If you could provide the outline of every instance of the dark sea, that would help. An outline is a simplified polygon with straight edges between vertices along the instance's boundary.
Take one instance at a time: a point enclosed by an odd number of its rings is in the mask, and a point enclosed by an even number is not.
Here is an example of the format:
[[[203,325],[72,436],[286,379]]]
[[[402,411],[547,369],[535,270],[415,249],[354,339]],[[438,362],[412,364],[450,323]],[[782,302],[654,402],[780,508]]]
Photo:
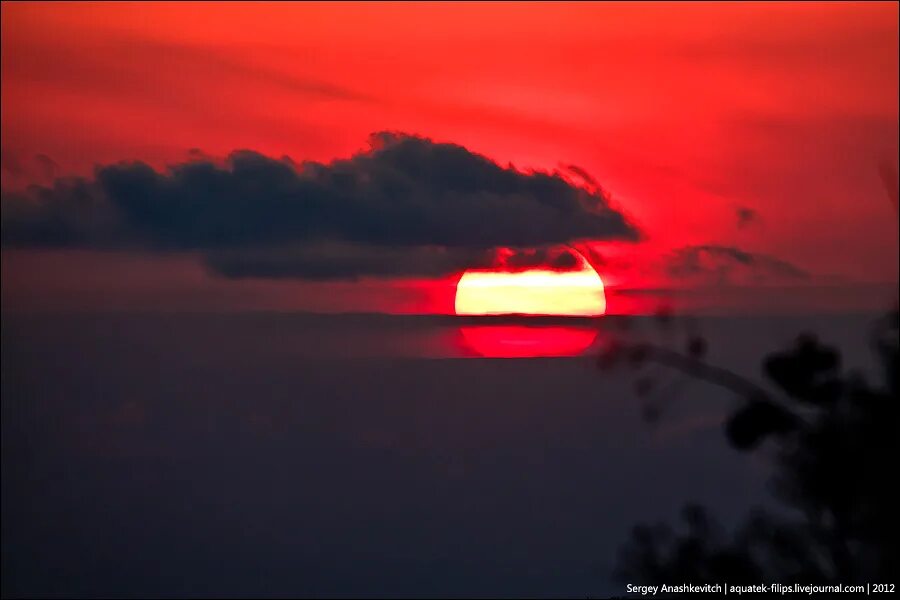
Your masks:
[[[536,321],[376,315],[242,314],[119,314],[2,315],[2,596],[7,597],[236,597],[605,596],[624,593],[624,584],[611,579],[617,551],[637,522],[675,520],[685,502],[707,504],[727,528],[753,507],[770,503],[767,452],[744,455],[728,447],[721,422],[737,402],[728,392],[652,366],[650,374],[670,387],[658,400],[659,419],[649,423],[633,390],[638,374],[625,367],[603,372],[595,367],[595,351],[617,336],[641,336],[680,348],[687,333],[707,338],[711,361],[761,381],[760,359],[806,330],[843,349],[846,368],[873,366],[866,339],[875,315],[714,317],[678,321],[667,334],[652,318]]]

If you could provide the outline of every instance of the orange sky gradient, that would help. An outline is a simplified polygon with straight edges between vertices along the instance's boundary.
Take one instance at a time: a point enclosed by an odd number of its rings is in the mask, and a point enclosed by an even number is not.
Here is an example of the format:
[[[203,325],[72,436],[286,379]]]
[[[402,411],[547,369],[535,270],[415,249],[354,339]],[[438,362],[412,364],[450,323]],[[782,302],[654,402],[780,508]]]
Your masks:
[[[806,287],[896,283],[898,264],[897,221],[877,169],[884,162],[896,171],[898,136],[898,3],[689,3],[464,3],[277,4],[273,3],[2,3],[2,142],[4,188],[16,188],[66,174],[89,174],[94,165],[138,159],[160,168],[199,153],[219,158],[238,148],[323,162],[359,151],[373,131],[398,130],[461,144],[506,166],[547,169],[573,164],[588,171],[645,233],[646,242],[597,244],[597,268],[607,285],[611,312],[616,312],[615,290],[678,287],[660,265],[676,249],[691,245],[722,245],[779,258],[811,273]],[[452,306],[447,281],[388,283],[219,282],[184,257],[118,257],[18,251],[4,253],[4,304],[46,301],[51,289],[74,305],[93,293],[110,298],[128,291],[180,307],[203,295],[264,298],[232,301],[236,307],[316,309],[326,305],[347,310],[443,311]],[[102,281],[119,278],[105,295],[74,277],[70,286],[28,274],[39,268],[60,273],[78,267]],[[121,279],[122,261],[148,262],[147,280],[128,287]],[[751,209],[756,217],[744,223],[736,216],[739,208]]]

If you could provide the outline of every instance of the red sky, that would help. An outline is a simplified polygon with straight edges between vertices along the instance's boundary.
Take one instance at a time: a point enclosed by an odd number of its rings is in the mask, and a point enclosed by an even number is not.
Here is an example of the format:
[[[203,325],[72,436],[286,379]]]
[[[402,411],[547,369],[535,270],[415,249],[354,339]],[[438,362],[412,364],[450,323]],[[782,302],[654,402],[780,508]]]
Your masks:
[[[896,171],[898,148],[898,4],[791,3],[741,4],[498,3],[494,4],[239,4],[44,4],[2,4],[2,117],[3,187],[14,188],[61,174],[89,174],[94,165],[140,158],[160,168],[188,157],[191,148],[219,157],[237,148],[324,162],[359,151],[372,131],[399,130],[457,143],[506,165],[547,170],[571,163],[589,171],[646,233],[646,242],[598,246],[606,261],[597,267],[610,287],[652,288],[673,286],[661,265],[677,248],[692,245],[733,247],[785,261],[810,273],[806,287],[897,281],[897,219],[877,170],[885,162]],[[153,257],[4,251],[4,302],[91,302],[90,297],[150,296],[165,304],[194,306],[210,295],[234,306],[353,310],[444,310],[449,304],[439,282],[328,284],[216,281],[186,257]],[[758,216],[740,227],[737,210],[749,208]],[[142,275],[122,278],[139,263]]]

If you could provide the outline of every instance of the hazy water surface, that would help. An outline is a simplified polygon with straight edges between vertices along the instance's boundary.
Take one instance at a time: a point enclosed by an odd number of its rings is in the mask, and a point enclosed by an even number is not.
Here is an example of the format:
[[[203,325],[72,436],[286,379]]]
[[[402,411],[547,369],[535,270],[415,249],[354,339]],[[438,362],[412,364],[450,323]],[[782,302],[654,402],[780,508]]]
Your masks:
[[[591,596],[622,592],[608,577],[617,550],[636,521],[673,518],[686,500],[707,503],[728,522],[765,498],[766,463],[727,449],[719,423],[732,404],[720,391],[689,382],[655,427],[642,422],[630,372],[597,372],[590,357],[485,359],[453,318],[238,314],[234,315],[4,315],[2,329],[3,595],[224,596],[537,595]],[[760,356],[807,327],[840,344],[863,364],[867,316],[814,318],[716,318],[692,324],[711,340],[713,360],[755,374]],[[612,321],[545,324],[562,332],[583,331],[594,348],[625,327]],[[520,323],[491,322],[508,336]],[[633,327],[657,335],[650,322],[640,319]]]

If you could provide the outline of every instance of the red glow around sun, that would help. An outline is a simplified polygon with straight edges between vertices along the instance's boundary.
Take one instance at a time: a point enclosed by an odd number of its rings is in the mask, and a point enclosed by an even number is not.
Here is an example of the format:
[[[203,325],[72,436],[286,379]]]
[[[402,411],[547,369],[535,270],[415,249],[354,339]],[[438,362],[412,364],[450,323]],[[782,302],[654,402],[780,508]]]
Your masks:
[[[493,358],[561,357],[581,355],[592,345],[598,334],[598,330],[585,328],[561,326],[484,325],[462,326],[460,331],[465,347],[478,356]]]

